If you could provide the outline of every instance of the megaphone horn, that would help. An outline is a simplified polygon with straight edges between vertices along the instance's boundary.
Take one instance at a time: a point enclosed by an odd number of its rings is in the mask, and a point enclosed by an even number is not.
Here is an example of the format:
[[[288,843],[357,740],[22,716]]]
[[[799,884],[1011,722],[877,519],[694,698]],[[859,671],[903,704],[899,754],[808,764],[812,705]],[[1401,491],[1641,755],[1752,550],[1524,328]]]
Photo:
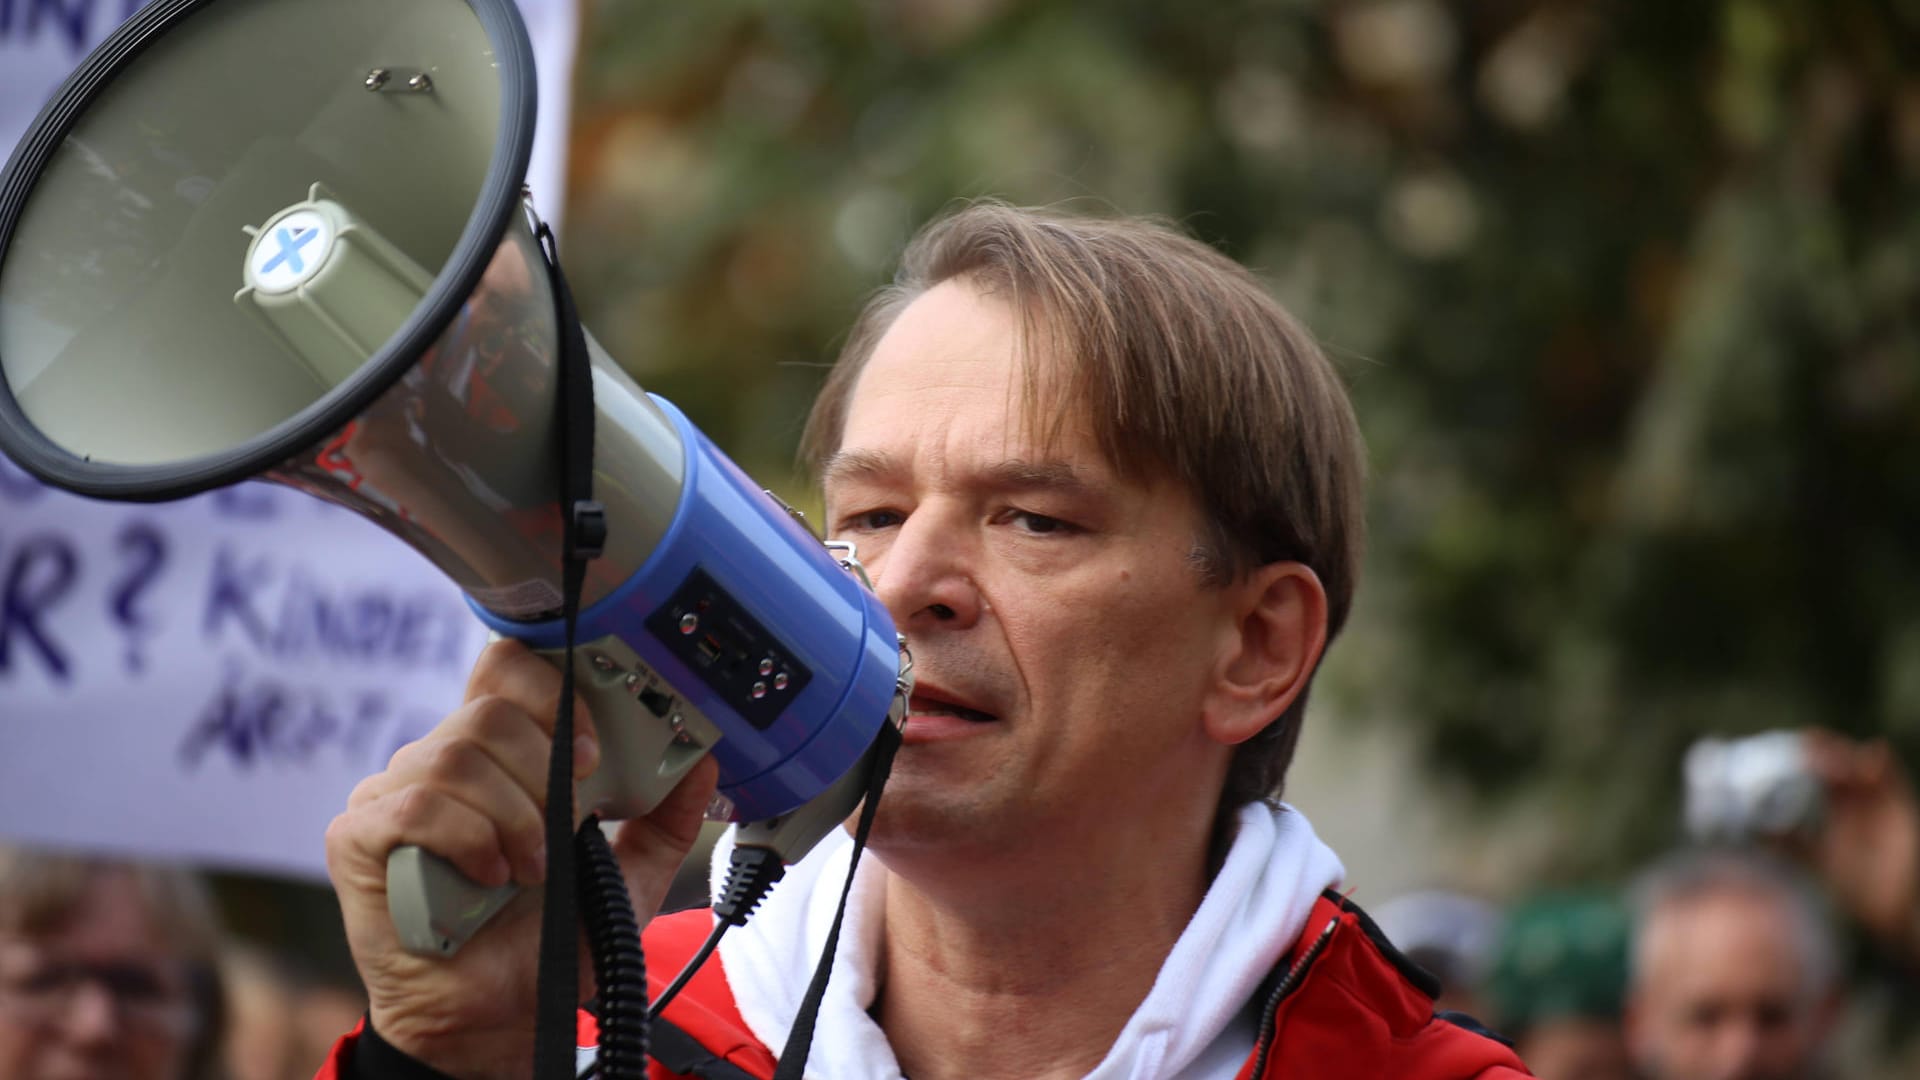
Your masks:
[[[41,480],[93,497],[156,501],[259,475],[354,509],[412,546],[461,586],[488,627],[557,656],[564,643],[554,401],[563,326],[523,185],[532,141],[534,81],[527,36],[509,0],[156,0],[109,38],[42,113],[0,177],[0,447]],[[584,334],[594,395],[594,496],[604,507],[608,540],[583,588],[577,675],[603,738],[605,763],[581,791],[582,806],[617,817],[648,811],[702,755],[714,755],[736,820],[786,819],[824,792],[848,793],[841,781],[901,707],[902,645],[884,608],[811,533],[742,473],[673,404],[644,392]],[[395,912],[412,947],[444,952],[473,927],[448,917],[471,897],[444,899],[418,880],[396,891]]]

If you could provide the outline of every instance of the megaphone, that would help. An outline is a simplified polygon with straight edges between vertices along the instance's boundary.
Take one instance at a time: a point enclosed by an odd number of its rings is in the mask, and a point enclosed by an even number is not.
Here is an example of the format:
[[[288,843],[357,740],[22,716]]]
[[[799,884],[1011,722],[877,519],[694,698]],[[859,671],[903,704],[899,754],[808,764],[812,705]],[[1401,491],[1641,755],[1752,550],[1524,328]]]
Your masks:
[[[584,340],[591,370],[594,494],[604,511],[605,541],[581,588],[575,675],[602,735],[603,765],[580,789],[582,807],[616,818],[648,812],[703,755],[715,757],[731,818],[817,838],[850,812],[859,788],[847,780],[886,724],[900,721],[910,666],[887,612],[849,566],[734,465],[672,403],[645,393],[556,307],[548,258],[523,190],[535,119],[531,48],[511,0],[155,0],[91,55],[37,119],[0,177],[0,447],[39,479],[87,496],[142,501],[173,498],[261,476],[356,510],[419,551],[462,588],[487,626],[560,658],[564,634],[556,388],[565,343]],[[419,951],[452,951],[505,901],[509,890],[481,891],[433,856],[403,849],[389,865],[390,902],[404,942]]]

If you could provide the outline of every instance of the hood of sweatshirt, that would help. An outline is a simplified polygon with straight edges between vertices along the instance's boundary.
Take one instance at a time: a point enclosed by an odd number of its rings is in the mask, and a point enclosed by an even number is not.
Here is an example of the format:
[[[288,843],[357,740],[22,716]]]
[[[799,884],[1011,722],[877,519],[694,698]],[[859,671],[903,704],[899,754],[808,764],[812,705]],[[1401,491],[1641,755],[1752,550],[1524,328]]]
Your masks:
[[[1253,803],[1241,808],[1233,844],[1192,918],[1166,958],[1152,987],[1089,1080],[1231,1080],[1252,1051],[1258,1025],[1251,998],[1302,931],[1309,912],[1322,891],[1343,881],[1344,870],[1336,854],[1317,837],[1305,817],[1292,807]],[[740,1014],[757,1040],[777,1053],[784,1045],[832,923],[852,855],[852,840],[838,830],[789,871],[748,923],[723,938],[718,950]],[[884,1033],[868,1012],[878,993],[878,960],[885,931],[882,906],[886,870],[877,860],[863,857],[850,897],[831,980],[820,1009],[806,1076],[840,1080],[900,1080],[902,1073]],[[724,880],[734,841],[731,829],[712,853],[716,889]]]

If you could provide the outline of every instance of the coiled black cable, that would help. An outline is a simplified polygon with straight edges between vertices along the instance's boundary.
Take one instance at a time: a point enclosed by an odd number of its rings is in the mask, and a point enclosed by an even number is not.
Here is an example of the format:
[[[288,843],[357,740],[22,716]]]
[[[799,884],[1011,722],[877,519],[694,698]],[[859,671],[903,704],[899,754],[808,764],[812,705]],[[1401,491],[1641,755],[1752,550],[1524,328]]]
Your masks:
[[[646,1080],[649,1020],[667,1006],[712,953],[728,927],[743,924],[771,888],[784,874],[785,866],[774,851],[756,847],[735,848],[726,885],[714,906],[716,925],[708,938],[649,1011],[644,955],[637,922],[621,869],[595,817],[588,817],[576,835],[576,875],[581,917],[587,934],[598,991],[600,1035],[596,1062],[580,1075],[615,1080]]]
[[[576,834],[576,876],[581,915],[588,939],[600,1004],[597,1075],[608,1080],[644,1080],[647,1072],[648,1028],[647,977],[637,921],[618,861],[595,816],[589,816]]]

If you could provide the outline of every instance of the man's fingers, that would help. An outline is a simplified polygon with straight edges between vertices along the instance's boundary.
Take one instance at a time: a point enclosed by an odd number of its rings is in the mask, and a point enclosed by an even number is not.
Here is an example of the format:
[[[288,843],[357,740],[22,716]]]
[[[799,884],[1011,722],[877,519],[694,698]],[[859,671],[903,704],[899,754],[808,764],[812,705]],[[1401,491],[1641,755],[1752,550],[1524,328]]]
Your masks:
[[[662,841],[684,854],[698,838],[706,808],[711,802],[717,786],[718,765],[710,756],[698,762],[655,809],[641,820],[654,829]]]
[[[442,798],[460,804],[490,824],[496,836],[495,847],[511,863],[513,879],[528,885],[544,879],[543,801],[538,791],[529,790],[482,745],[470,739],[449,737],[424,740],[407,748],[389,772],[362,782],[350,801],[350,812],[410,813],[417,816],[394,823],[401,830],[433,824],[422,815]],[[399,842],[418,843],[440,854],[431,837],[408,834]]]
[[[1809,766],[1831,796],[1845,798],[1898,794],[1906,785],[1904,775],[1890,745],[1883,739],[1859,742],[1825,729],[1808,729],[1802,734]]]
[[[392,775],[410,778],[418,774],[420,764],[434,753],[434,745],[447,741],[466,741],[491,756],[505,772],[539,801],[544,803],[551,742],[550,725],[540,725],[520,706],[498,696],[484,695],[463,705],[430,735],[397,751],[387,769]],[[585,778],[594,762],[584,762],[576,747],[574,751],[574,778]]]
[[[488,888],[507,884],[515,874],[495,823],[485,815],[446,793],[415,787],[393,793],[339,816],[327,832],[329,862],[342,870],[353,865],[379,877],[383,893],[386,859],[395,848],[414,843],[446,860],[474,883]]]
[[[562,681],[560,671],[553,663],[529,650],[524,644],[510,639],[502,639],[488,644],[469,677],[466,694],[469,701],[487,697],[502,698],[526,710],[550,740],[556,716]],[[597,743],[597,732],[584,698],[577,691],[574,696],[574,731],[576,739],[584,737]]]
[[[485,753],[540,805],[544,805],[551,727],[538,724],[526,710],[496,695],[483,695],[462,705],[430,734],[396,750],[384,771],[362,780],[349,795],[348,806],[354,808],[431,776],[427,766],[448,742],[464,742]],[[572,753],[575,779],[585,778],[598,764],[597,748],[584,749],[577,744]]]
[[[677,868],[698,838],[705,808],[713,797],[719,770],[710,757],[699,762],[650,815],[621,823],[612,843],[623,867],[636,910],[650,915],[665,897]]]

